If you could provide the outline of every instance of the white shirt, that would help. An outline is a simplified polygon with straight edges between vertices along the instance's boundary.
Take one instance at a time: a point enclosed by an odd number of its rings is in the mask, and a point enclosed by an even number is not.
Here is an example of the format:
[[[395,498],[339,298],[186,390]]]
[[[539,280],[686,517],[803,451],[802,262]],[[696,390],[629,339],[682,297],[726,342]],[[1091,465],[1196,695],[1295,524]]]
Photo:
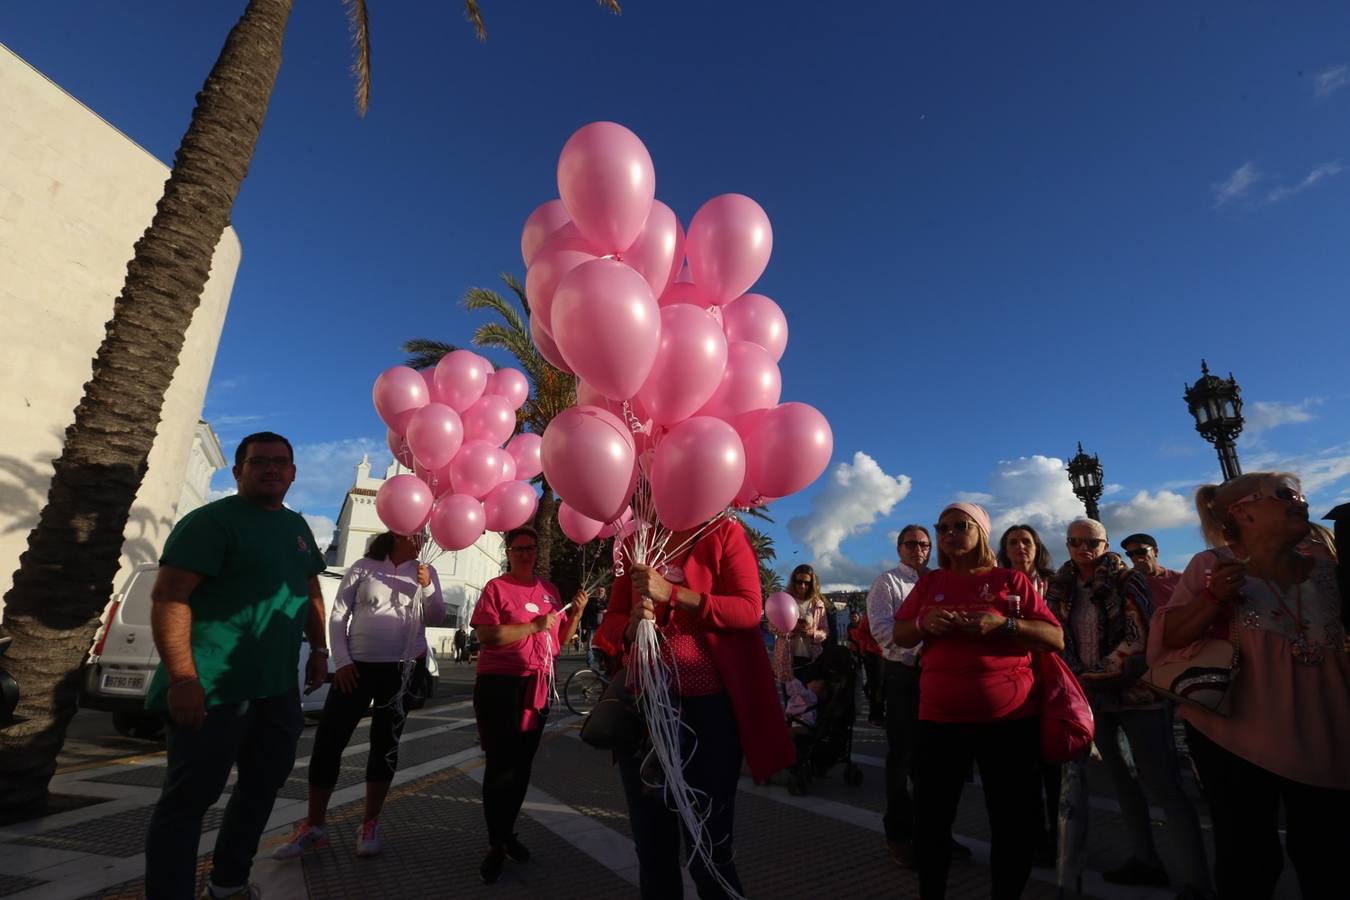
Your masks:
[[[341,668],[356,659],[365,662],[394,662],[414,658],[427,652],[425,629],[427,624],[438,624],[444,619],[445,609],[436,569],[430,568],[431,584],[424,588],[417,584],[417,560],[410,560],[396,567],[391,561],[363,557],[349,568],[339,587],[329,619],[330,644],[335,668]]]
[[[920,577],[920,572],[903,563],[875,578],[868,593],[867,602],[870,629],[874,638],[880,646],[885,659],[910,665],[916,665],[920,653],[921,645],[910,648],[901,648],[894,643],[893,636],[895,625],[894,617],[904,600],[915,587]]]

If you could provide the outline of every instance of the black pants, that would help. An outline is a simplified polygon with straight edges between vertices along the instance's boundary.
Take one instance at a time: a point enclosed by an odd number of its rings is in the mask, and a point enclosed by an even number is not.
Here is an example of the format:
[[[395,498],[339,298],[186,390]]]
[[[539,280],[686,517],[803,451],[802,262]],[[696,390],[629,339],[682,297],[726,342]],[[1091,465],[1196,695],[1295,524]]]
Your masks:
[[[1037,838],[1037,847],[1053,856],[1057,854],[1058,839],[1059,806],[1061,795],[1064,766],[1061,764],[1041,763],[1041,787],[1044,804],[1044,813],[1041,830]]]
[[[317,731],[307,779],[311,786],[329,790],[334,789],[339,777],[341,756],[362,716],[371,708],[370,748],[366,768],[366,782],[391,782],[397,766],[399,742],[406,718],[405,705],[410,698],[404,692],[404,673],[399,662],[355,662],[358,685],[348,694],[334,684],[330,685]]]
[[[1215,882],[1220,900],[1272,898],[1282,869],[1285,850],[1292,860],[1304,900],[1345,896],[1344,856],[1350,847],[1350,792],[1298,783],[1277,775],[1226,750],[1187,724],[1186,728],[1191,754],[1199,772],[1213,822],[1216,851]],[[1285,848],[1281,848],[1279,834],[1279,807],[1283,802],[1286,828]]]
[[[725,694],[682,699],[680,716],[698,742],[686,764],[685,779],[690,786],[705,793],[711,806],[705,827],[712,846],[711,854],[716,871],[739,895],[744,893],[734,865],[732,842],[736,791],[743,757],[736,722],[729,698]],[[642,758],[620,755],[619,767],[640,867],[640,887],[642,900],[659,900],[682,897],[681,858],[681,836],[686,847],[691,846],[691,836],[683,830],[677,814],[668,807],[663,789],[645,787],[641,776]],[[722,898],[728,896],[702,862],[696,857],[688,867],[701,899]]]
[[[518,676],[479,674],[476,679],[473,700],[481,743],[485,753],[482,799],[490,847],[501,847],[513,836],[516,820],[528,790],[532,764],[542,738],[542,728],[521,731],[528,679]]]
[[[882,662],[883,669],[881,691],[885,699],[887,748],[886,765],[886,810],[883,821],[886,838],[891,841],[908,842],[914,839],[914,808],[907,785],[913,768],[919,721],[918,716],[920,668],[873,656]]]
[[[861,653],[861,658],[865,681],[865,692],[868,703],[868,713],[869,721],[879,721],[884,717],[885,699],[881,673],[884,660],[880,655],[873,653]]]
[[[948,876],[952,827],[963,786],[972,761],[979,765],[991,830],[992,899],[1013,900],[1020,897],[1029,877],[1040,807],[1041,765],[1039,755],[1039,721],[1038,717],[983,723],[945,723],[920,721],[915,767],[915,844],[922,900],[943,900]]]

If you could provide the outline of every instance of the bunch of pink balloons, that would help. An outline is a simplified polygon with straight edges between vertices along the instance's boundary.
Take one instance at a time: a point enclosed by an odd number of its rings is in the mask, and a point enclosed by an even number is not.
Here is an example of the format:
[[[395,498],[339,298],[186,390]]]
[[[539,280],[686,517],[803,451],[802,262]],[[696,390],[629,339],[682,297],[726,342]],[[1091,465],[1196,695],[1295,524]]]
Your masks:
[[[529,383],[522,372],[508,368],[495,370],[481,355],[458,349],[444,356],[433,369],[418,371],[406,366],[389,367],[375,381],[372,397],[377,412],[388,427],[387,440],[395,459],[414,473],[397,475],[384,482],[376,497],[376,511],[384,525],[396,534],[411,535],[429,527],[431,538],[444,550],[461,550],[473,544],[486,530],[503,531],[526,524],[536,512],[538,497],[529,481],[542,471],[540,435],[515,432],[517,412],[529,397]]]
[[[772,251],[772,227],[760,204],[741,194],[722,194],[704,203],[684,229],[674,211],[656,198],[653,158],[633,131],[613,122],[594,122],[579,129],[563,146],[557,169],[558,198],[539,205],[527,219],[521,237],[533,341],[549,363],[578,377],[578,405],[557,417],[543,435],[542,462],[545,476],[564,502],[559,521],[573,541],[618,522],[629,505],[638,476],[648,479],[660,523],[675,531],[699,525],[731,505],[754,506],[805,488],[824,471],[832,451],[832,432],[821,413],[802,403],[780,403],[782,384],[778,364],[787,346],[788,328],[783,310],[768,296],[748,292],[765,271]]]

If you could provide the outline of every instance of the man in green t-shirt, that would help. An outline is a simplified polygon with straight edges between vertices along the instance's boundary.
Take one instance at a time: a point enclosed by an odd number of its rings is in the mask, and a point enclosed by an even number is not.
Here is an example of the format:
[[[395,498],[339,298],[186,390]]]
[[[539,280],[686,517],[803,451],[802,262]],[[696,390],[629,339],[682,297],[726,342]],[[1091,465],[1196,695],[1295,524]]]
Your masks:
[[[318,687],[327,677],[326,621],[318,575],[326,566],[306,521],[282,504],[296,473],[291,444],[281,435],[265,431],[245,437],[237,448],[233,470],[239,491],[185,515],[167,539],[153,593],[152,628],[161,660],[147,694],[147,708],[166,711],[169,719],[167,776],[148,829],[146,849],[146,896],[151,899],[192,897],[203,814],[219,799],[232,768],[238,766],[238,778],[219,829],[206,897],[249,897],[248,875],[276,796],[293,767],[297,742],[303,726],[296,675],[302,633],[308,635],[307,687]]]

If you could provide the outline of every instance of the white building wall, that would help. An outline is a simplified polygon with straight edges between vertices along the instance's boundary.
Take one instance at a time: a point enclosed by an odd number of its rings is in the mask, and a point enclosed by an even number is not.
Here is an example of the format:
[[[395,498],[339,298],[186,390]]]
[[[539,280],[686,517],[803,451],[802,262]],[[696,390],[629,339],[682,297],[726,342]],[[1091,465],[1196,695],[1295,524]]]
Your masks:
[[[206,504],[210,489],[210,482],[215,472],[228,465],[218,438],[209,424],[199,420],[195,429],[175,516],[175,524],[190,512]]]

